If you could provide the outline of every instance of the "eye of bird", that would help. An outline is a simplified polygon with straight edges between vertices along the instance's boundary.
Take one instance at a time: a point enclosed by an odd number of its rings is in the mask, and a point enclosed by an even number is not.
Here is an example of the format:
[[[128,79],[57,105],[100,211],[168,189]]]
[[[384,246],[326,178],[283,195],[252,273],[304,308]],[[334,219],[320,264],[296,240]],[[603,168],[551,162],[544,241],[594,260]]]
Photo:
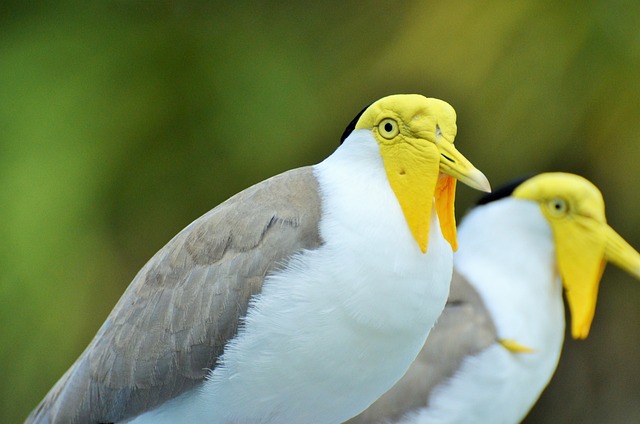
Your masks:
[[[381,121],[378,126],[378,130],[381,135],[385,138],[390,139],[396,136],[399,131],[398,127],[398,123],[394,120],[390,118],[386,118]]]
[[[567,213],[568,208],[567,203],[564,199],[560,198],[554,198],[548,201],[548,207],[551,213],[555,216],[561,216]]]

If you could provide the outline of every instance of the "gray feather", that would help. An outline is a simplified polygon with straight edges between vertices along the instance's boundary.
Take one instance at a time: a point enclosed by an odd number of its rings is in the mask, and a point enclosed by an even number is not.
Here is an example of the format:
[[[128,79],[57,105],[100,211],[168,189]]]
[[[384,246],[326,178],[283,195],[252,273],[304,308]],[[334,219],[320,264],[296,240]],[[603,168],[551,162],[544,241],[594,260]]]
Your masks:
[[[251,296],[260,292],[265,276],[286,264],[288,258],[298,250],[318,248],[321,244],[318,227],[321,209],[318,185],[310,166],[287,172],[255,185],[234,196],[195,221],[172,239],[138,273],[88,347],[26,420],[30,423],[96,423],[115,422],[136,416],[199,385],[222,353],[226,342],[236,335],[240,318],[245,315]]]

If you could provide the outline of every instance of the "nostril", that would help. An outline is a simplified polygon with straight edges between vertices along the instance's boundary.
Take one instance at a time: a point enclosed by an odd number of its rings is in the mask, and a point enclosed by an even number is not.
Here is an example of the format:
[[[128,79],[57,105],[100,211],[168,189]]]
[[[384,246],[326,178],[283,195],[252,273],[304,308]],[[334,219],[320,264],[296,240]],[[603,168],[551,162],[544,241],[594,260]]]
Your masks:
[[[451,158],[443,154],[441,154],[442,157],[449,161],[453,163],[455,163],[455,161]]]

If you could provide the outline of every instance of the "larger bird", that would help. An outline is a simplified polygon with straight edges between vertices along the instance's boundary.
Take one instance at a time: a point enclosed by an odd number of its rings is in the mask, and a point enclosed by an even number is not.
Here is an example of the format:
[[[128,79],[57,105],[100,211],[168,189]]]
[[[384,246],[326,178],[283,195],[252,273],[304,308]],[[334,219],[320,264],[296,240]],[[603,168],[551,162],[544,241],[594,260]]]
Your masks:
[[[463,219],[459,233],[460,248],[454,257],[454,274],[449,301],[416,361],[399,383],[366,411],[348,423],[400,423],[404,424],[449,423],[469,423],[514,424],[523,419],[548,383],[558,363],[564,338],[565,323],[562,293],[564,287],[571,316],[571,335],[577,339],[587,338],[595,310],[599,283],[607,260],[640,278],[640,255],[606,223],[603,198],[599,190],[583,177],[564,173],[546,173],[501,189],[486,197]]]
[[[150,423],[339,423],[359,413],[386,391],[402,376],[424,344],[427,334],[446,303],[452,270],[452,246],[457,241],[453,209],[456,178],[473,187],[489,191],[487,179],[453,147],[456,113],[446,102],[417,95],[398,95],[381,98],[363,111],[349,126],[338,149],[320,164],[286,172],[249,188],[213,209],[180,232],[142,268],[80,358],[73,364],[28,418],[28,422],[74,423],[119,422]]]

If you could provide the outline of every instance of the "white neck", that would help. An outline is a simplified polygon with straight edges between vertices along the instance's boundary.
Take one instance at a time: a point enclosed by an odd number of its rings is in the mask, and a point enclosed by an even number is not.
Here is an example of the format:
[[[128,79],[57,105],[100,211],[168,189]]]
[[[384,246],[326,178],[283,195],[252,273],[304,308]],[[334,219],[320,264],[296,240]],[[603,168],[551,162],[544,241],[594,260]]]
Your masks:
[[[454,257],[455,267],[476,287],[492,314],[500,337],[513,339],[535,349],[547,344],[550,338],[556,342],[564,336],[564,317],[561,282],[557,273],[554,244],[551,230],[538,205],[532,202],[511,198],[507,198],[474,208],[464,220],[460,227],[459,236],[460,249]],[[539,311],[550,311],[543,314]]]
[[[406,327],[407,315],[424,318],[426,311],[431,315],[431,309],[425,311],[424,304],[438,303],[448,292],[449,281],[444,285],[413,284],[414,280],[432,281],[436,276],[451,275],[448,270],[452,260],[451,247],[442,235],[436,212],[432,208],[428,250],[426,255],[422,253],[412,235],[397,199],[390,186],[378,147],[370,132],[365,130],[356,130],[336,152],[316,167],[318,179],[325,195],[323,210],[325,217],[321,223],[320,232],[326,235],[326,240],[340,240],[340,246],[335,246],[340,256],[357,254],[351,261],[354,265],[360,264],[363,268],[354,272],[354,276],[375,274],[396,276],[394,284],[379,285],[374,292],[370,284],[364,281],[350,283],[349,294],[354,298],[353,307],[362,306],[362,310],[353,312],[363,319],[375,320],[378,327],[386,327],[393,331]],[[400,312],[397,304],[393,305],[388,299],[406,296],[405,311]],[[377,242],[373,244],[364,242],[362,235]],[[375,297],[363,302],[362,296],[369,296],[375,293]],[[344,237],[344,233],[351,233],[354,237]],[[416,269],[416,263],[424,264]],[[350,299],[341,300],[350,303]],[[355,302],[356,297],[362,301]]]

